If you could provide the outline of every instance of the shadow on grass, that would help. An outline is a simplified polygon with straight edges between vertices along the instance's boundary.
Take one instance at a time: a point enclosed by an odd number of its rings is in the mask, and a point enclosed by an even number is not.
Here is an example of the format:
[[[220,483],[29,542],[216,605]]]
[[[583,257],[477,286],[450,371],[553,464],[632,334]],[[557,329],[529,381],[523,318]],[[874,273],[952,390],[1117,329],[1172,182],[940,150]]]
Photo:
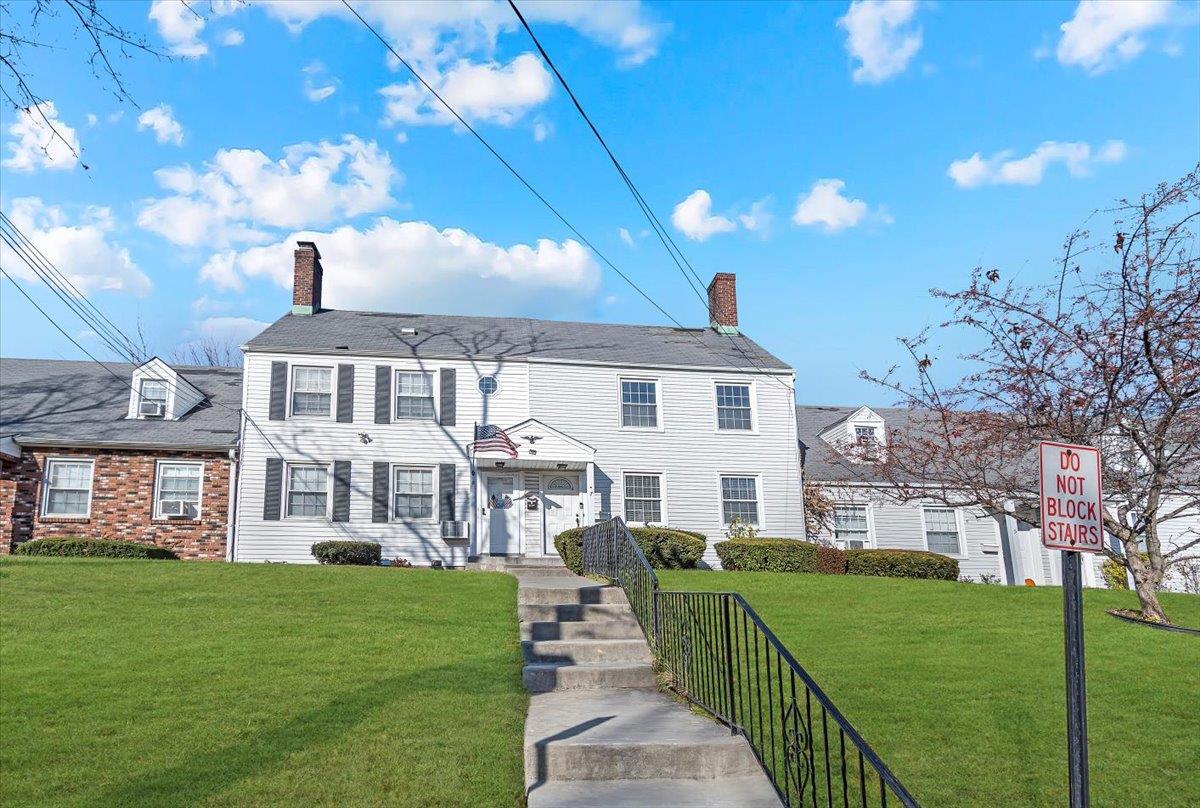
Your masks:
[[[463,661],[458,664],[424,668],[366,683],[356,690],[333,699],[323,706],[306,711],[275,727],[266,729],[212,753],[194,750],[184,762],[168,768],[149,771],[107,791],[98,798],[98,804],[161,805],[194,804],[221,793],[238,782],[264,772],[294,753],[345,734],[372,714],[399,701],[440,689],[438,683],[467,677],[483,691],[494,690],[497,696],[504,695],[496,674],[514,665],[514,656],[495,655]],[[396,711],[396,721],[405,720],[403,711]],[[353,802],[356,795],[342,795]]]

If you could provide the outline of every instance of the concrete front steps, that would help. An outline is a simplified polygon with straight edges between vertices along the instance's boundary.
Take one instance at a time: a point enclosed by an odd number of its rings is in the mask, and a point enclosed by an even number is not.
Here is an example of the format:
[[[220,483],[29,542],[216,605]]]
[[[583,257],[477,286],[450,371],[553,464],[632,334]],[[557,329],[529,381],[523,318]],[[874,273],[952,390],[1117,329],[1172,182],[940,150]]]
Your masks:
[[[572,575],[519,575],[518,613],[525,660],[524,682],[532,694],[525,729],[525,776],[529,808],[588,808],[662,805],[683,808],[779,807],[779,800],[745,740],[657,691],[650,651],[622,590]]]

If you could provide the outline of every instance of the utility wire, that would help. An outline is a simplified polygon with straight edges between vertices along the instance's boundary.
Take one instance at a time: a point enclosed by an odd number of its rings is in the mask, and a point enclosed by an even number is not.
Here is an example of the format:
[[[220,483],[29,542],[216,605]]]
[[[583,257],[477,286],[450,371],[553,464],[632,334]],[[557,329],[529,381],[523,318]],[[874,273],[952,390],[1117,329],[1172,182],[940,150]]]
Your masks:
[[[703,288],[703,282],[667,229],[658,218],[607,143],[521,12],[514,0],[507,1],[546,63],[570,98],[575,107],[611,161],[669,255],[689,285],[701,300],[702,305],[708,305],[709,301],[701,294],[693,283],[692,278]],[[726,335],[736,350],[753,366],[764,372],[765,367],[744,350],[731,335]],[[770,377],[794,394],[794,388],[776,377]]]

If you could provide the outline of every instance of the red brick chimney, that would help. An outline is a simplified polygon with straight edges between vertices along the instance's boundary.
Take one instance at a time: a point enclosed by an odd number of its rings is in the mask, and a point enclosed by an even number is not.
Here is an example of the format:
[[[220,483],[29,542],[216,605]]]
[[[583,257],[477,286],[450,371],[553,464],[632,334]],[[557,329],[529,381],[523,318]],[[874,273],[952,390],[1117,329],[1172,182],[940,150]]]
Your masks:
[[[707,288],[710,325],[720,333],[738,333],[738,322],[736,292],[736,278],[734,273],[716,273]]]
[[[314,242],[306,241],[298,241],[294,256],[293,315],[312,315],[321,309],[322,284],[323,273],[320,254]]]

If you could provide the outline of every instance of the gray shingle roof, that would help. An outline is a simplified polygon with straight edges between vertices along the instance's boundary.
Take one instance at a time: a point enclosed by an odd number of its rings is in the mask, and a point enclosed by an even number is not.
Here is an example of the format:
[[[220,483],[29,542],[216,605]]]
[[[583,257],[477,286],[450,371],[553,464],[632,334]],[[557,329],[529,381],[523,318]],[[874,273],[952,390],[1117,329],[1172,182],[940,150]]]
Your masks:
[[[472,357],[481,359],[552,360],[638,365],[667,365],[785,370],[791,367],[743,335],[726,336],[709,329],[681,329],[669,327],[569,322],[527,319],[323,310],[311,316],[285,315],[247,343],[250,351],[297,351],[362,353],[389,356],[432,358]],[[416,329],[415,335],[402,333],[402,329]]]
[[[804,458],[804,473],[806,478],[816,481],[847,481],[886,482],[873,469],[870,464],[852,463],[838,455],[831,445],[818,436],[858,411],[862,406],[833,406],[797,405],[797,431]],[[884,420],[886,430],[905,427],[914,416],[913,411],[903,408],[869,407]]]
[[[0,358],[0,436],[15,436],[22,445],[38,445],[40,441],[86,445],[129,445],[170,448],[231,448],[237,445],[242,369],[187,366],[172,367],[209,397],[209,403],[203,403],[179,420],[169,421],[127,419],[133,365],[126,363],[104,363],[122,379],[116,378],[95,362],[81,361]]]

